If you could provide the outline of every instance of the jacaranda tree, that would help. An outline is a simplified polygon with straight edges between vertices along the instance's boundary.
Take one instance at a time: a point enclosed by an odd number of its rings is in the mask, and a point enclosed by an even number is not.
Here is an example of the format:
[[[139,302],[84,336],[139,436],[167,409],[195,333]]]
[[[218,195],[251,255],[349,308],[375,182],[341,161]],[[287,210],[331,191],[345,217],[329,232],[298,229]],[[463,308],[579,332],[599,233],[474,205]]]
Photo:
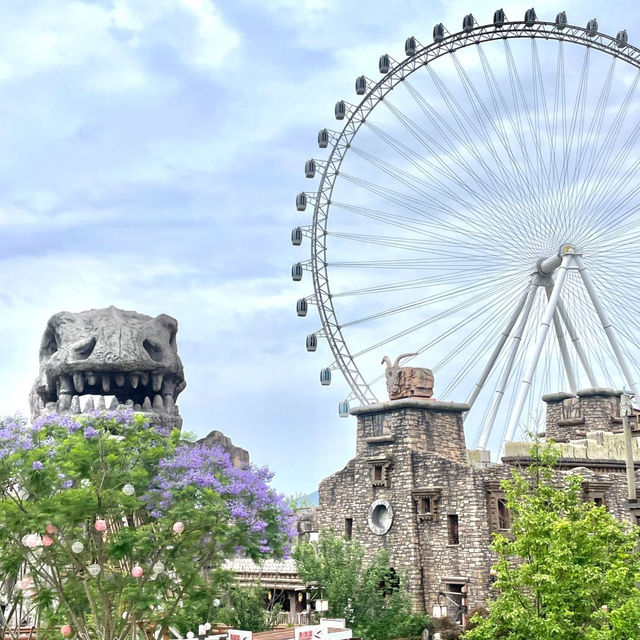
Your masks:
[[[189,606],[200,606],[203,594],[210,598],[228,582],[228,576],[221,568],[224,559],[240,553],[255,559],[288,554],[292,531],[292,514],[283,497],[270,488],[271,473],[265,468],[235,468],[222,448],[181,442],[179,432],[147,424],[143,415],[124,410],[95,412],[77,417],[50,415],[29,425],[22,419],[7,419],[0,425],[0,576],[8,586],[9,602],[4,614],[15,625],[15,606],[29,609],[37,621],[39,638],[67,637],[103,640],[143,639],[147,630],[189,619]]]

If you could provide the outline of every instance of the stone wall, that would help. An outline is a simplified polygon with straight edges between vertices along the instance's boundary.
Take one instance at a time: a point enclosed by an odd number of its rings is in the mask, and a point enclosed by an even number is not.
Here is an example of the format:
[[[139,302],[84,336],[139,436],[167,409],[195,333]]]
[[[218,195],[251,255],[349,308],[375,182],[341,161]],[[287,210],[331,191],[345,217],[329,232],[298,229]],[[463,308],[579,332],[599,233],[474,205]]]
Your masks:
[[[319,488],[318,526],[320,530],[333,529],[335,533],[346,533],[363,544],[368,558],[381,549],[388,549],[395,570],[408,576],[414,609],[430,613],[450,588],[462,590],[466,612],[485,606],[492,593],[490,569],[495,560],[490,548],[492,532],[508,533],[504,512],[499,505],[503,497],[499,482],[511,475],[514,467],[523,468],[529,463],[530,443],[508,443],[503,464],[490,464],[486,456],[466,456],[462,418],[466,405],[427,400],[403,399],[351,410],[358,420],[356,455],[342,470],[323,480]],[[612,431],[620,429],[616,391],[597,389],[571,394],[547,395],[547,435],[561,439],[562,456],[556,475],[558,483],[569,473],[578,473],[583,479],[584,497],[602,504],[618,518],[624,520],[640,518],[640,508],[631,511],[626,499],[626,482],[623,455],[622,435]],[[388,512],[388,506],[394,511],[391,525],[386,531]],[[451,536],[453,523],[457,523],[457,540]],[[640,449],[634,446],[636,457],[640,461]],[[385,517],[377,519],[375,509]]]

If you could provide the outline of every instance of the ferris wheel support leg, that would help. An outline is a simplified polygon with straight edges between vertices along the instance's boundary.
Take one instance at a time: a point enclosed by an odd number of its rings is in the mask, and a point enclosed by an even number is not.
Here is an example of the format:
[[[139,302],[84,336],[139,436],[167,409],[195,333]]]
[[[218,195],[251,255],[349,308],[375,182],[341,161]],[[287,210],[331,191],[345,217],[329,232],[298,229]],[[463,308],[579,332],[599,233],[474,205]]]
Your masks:
[[[564,367],[566,373],[567,379],[571,393],[575,394],[577,390],[577,386],[572,364],[570,358],[558,309],[556,308],[553,317],[554,328],[558,342]],[[552,294],[553,285],[545,287],[547,298],[549,301]],[[558,305],[561,301],[559,298]]]
[[[618,341],[615,329],[599,299],[592,281],[589,274],[580,257],[576,255],[576,262],[578,266],[579,272],[609,341],[615,356],[622,371],[626,382],[633,394],[637,394],[637,386],[630,368]]]
[[[586,374],[590,384],[594,388],[598,386],[597,382],[590,364],[587,358],[579,338],[576,332],[572,322],[561,298],[558,302],[558,311],[573,344],[579,359]]]
[[[575,256],[567,253],[562,259],[562,263],[558,268],[553,290],[546,307],[544,315],[540,323],[538,338],[527,369],[521,383],[517,398],[508,424],[505,441],[510,442],[519,423],[526,399],[530,390],[535,372],[557,305],[562,287],[567,274],[568,268]]]
[[[478,441],[478,449],[486,449],[489,438],[509,380],[515,359],[521,343],[522,336],[526,326],[537,291],[537,287],[532,285],[527,289],[528,294],[520,322],[513,336],[506,364],[501,378],[492,398],[487,417]]]
[[[536,287],[533,282],[534,277],[521,297],[514,311],[502,333],[485,367],[465,403],[471,408],[477,398],[493,368],[508,338],[524,308],[531,293]]]

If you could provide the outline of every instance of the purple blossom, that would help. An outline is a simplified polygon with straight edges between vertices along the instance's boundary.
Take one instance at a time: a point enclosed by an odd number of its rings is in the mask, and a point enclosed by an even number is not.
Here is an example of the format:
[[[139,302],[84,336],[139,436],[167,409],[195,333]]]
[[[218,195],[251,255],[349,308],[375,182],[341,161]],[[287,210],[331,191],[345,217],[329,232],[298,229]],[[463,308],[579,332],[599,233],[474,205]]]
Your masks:
[[[62,488],[66,489],[71,488],[73,484],[72,480],[65,480],[61,485]]]
[[[42,470],[44,467],[43,463],[40,461],[37,460],[33,462],[32,467],[35,470]]]
[[[266,467],[234,467],[228,454],[218,445],[191,444],[186,443],[178,446],[173,454],[160,461],[158,475],[150,484],[141,499],[153,517],[157,518],[171,509],[181,491],[185,491],[192,495],[200,491],[214,491],[227,501],[230,522],[240,525],[255,541],[261,553],[273,553],[273,546],[265,535],[271,521],[275,521],[283,534],[277,548],[283,544],[288,547],[287,541],[295,536],[294,517],[284,497],[276,493],[269,485],[273,475]]]
[[[88,439],[94,438],[99,436],[100,432],[94,428],[90,426],[89,426],[84,429],[84,437]]]

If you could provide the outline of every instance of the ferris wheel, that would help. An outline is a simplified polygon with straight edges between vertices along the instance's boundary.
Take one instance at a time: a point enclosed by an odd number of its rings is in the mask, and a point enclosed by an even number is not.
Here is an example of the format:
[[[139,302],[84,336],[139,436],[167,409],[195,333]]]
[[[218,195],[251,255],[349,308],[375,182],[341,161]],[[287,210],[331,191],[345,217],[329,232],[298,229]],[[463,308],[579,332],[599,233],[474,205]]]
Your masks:
[[[640,260],[640,50],[628,44],[626,30],[613,37],[601,33],[594,18],[585,27],[571,26],[564,11],[552,21],[541,21],[531,8],[521,21],[509,21],[502,10],[495,11],[492,23],[480,25],[470,13],[454,34],[438,23],[427,46],[413,36],[406,39],[402,61],[383,54],[379,60],[379,81],[360,75],[355,82],[356,104],[341,99],[334,107],[338,127],[319,130],[318,145],[327,155],[305,162],[305,175],[318,183],[296,196],[296,208],[306,219],[290,234],[293,246],[310,245],[310,257],[292,265],[292,280],[313,283],[313,292],[297,301],[297,315],[303,317],[315,306],[321,323],[306,337],[306,349],[325,358],[319,380],[326,386],[341,373],[347,387],[338,412],[348,416],[349,405],[374,403],[384,396],[383,356],[415,351],[416,362],[435,371],[437,399],[465,401],[471,406],[464,423],[468,441],[478,448],[494,448],[543,423],[542,393],[597,387],[636,390],[640,357]]]

